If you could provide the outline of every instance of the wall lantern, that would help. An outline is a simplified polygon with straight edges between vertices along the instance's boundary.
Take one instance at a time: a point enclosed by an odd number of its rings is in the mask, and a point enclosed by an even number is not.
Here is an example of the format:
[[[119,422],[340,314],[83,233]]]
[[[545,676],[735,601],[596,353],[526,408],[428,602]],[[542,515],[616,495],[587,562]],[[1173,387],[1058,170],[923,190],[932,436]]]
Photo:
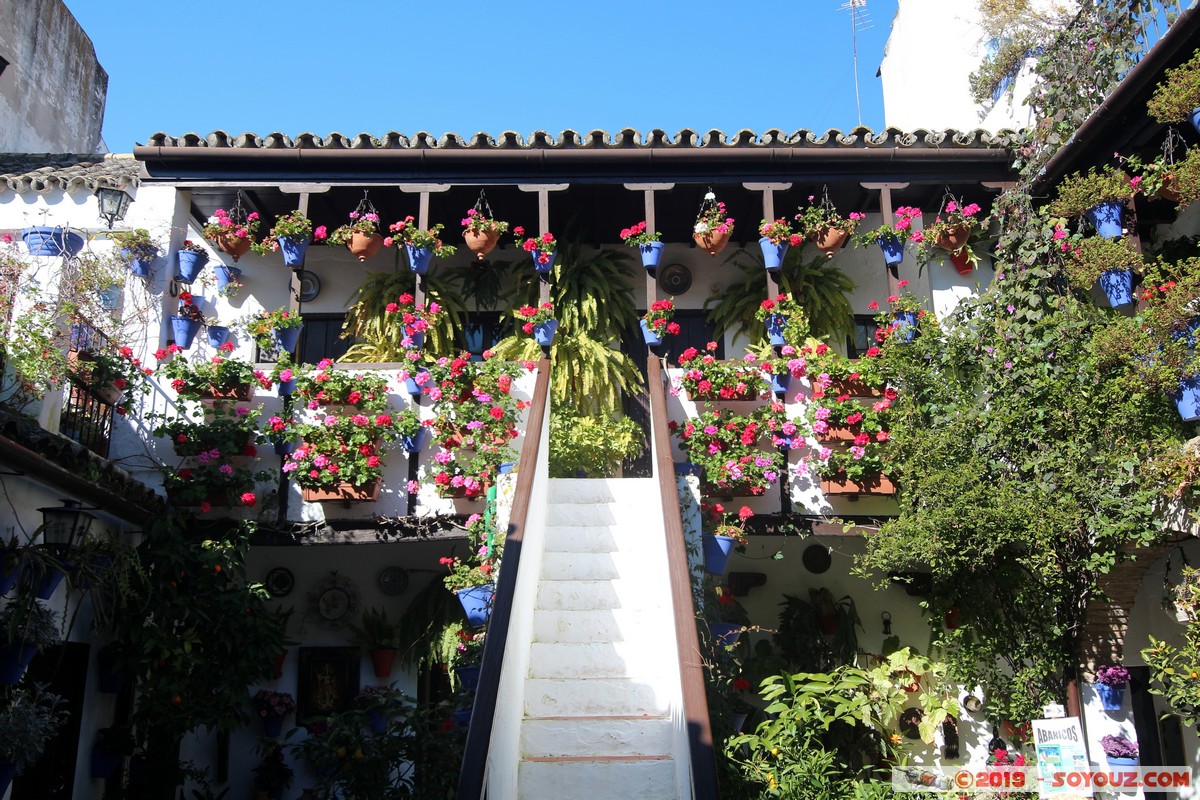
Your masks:
[[[132,200],[129,194],[122,189],[109,187],[98,187],[95,193],[98,199],[99,213],[100,218],[106,221],[108,229],[112,229],[114,222],[123,219]]]
[[[63,505],[58,507],[45,507],[37,509],[43,514],[43,540],[46,545],[65,552],[77,547],[87,535],[95,517],[84,509],[78,501],[62,499]]]

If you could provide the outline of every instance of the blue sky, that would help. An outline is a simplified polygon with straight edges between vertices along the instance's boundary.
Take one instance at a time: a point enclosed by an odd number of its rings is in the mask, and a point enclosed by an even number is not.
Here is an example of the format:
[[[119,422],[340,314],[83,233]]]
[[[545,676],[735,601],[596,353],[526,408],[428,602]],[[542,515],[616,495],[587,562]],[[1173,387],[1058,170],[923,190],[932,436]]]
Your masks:
[[[110,80],[103,135],[110,150],[124,153],[156,132],[315,133],[455,132],[461,134],[603,129],[737,130],[853,128],[857,124],[850,17],[840,0],[799,0],[771,7],[712,1],[652,4],[594,3],[531,4],[361,1],[352,5],[306,0],[250,0],[223,6],[141,0],[65,0],[91,39]],[[866,0],[870,27],[857,36],[863,125],[883,128],[882,88],[876,75],[898,0]]]

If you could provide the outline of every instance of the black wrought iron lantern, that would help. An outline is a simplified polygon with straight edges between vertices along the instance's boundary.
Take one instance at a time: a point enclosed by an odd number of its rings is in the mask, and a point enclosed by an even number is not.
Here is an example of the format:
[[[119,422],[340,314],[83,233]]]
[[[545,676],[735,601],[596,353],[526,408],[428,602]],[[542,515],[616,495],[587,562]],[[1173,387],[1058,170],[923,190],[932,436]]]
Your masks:
[[[100,187],[95,191],[98,202],[100,218],[106,221],[108,229],[112,229],[114,222],[123,219],[132,200],[129,194],[122,189],[109,187]]]
[[[95,517],[82,507],[78,501],[62,499],[63,506],[38,508],[43,516],[43,541],[46,545],[65,552],[78,547],[88,533]]]

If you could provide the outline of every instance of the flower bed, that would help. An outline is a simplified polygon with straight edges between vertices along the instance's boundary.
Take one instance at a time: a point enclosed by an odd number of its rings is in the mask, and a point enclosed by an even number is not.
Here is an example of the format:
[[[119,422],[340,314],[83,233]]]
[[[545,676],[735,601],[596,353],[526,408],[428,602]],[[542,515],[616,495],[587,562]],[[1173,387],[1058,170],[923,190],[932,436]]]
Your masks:
[[[677,427],[676,433],[680,440],[680,446],[687,454],[687,460],[703,468],[704,483],[711,493],[726,495],[740,494],[763,495],[768,487],[779,480],[783,465],[780,454],[760,449],[759,444],[768,431],[764,417],[772,411],[765,409],[746,415],[738,415],[724,409],[707,411]]]

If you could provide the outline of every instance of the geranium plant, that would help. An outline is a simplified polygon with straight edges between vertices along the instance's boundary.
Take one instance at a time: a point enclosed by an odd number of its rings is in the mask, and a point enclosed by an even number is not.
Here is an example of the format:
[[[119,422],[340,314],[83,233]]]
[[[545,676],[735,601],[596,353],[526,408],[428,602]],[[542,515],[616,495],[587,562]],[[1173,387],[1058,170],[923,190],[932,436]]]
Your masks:
[[[186,251],[208,255],[208,250],[203,245],[187,238],[182,244],[179,251]]]
[[[373,211],[360,212],[356,210],[349,214],[350,222],[339,227],[328,233],[327,244],[334,246],[348,246],[355,233],[369,237],[379,233],[379,215]]]
[[[214,455],[210,452],[201,452],[194,457],[192,463],[164,472],[163,484],[169,499],[174,505],[197,507],[203,512],[209,512],[214,505],[255,507],[259,495],[254,491],[256,482],[267,482],[273,478],[272,472],[264,471],[254,472],[247,467],[230,463],[226,457]]]
[[[386,310],[389,315],[395,315],[399,323],[403,326],[404,334],[402,341],[403,346],[410,347],[414,344],[414,334],[424,334],[429,328],[444,312],[438,303],[430,301],[418,307],[412,294],[406,292],[398,296],[396,301],[387,305]]]
[[[388,403],[388,385],[386,377],[377,373],[365,373],[335,368],[332,360],[324,359],[316,365],[316,370],[298,377],[296,394],[309,409],[315,410],[322,406],[337,405],[352,406],[365,412],[377,412],[385,410]]]
[[[485,235],[490,234],[501,234],[507,232],[509,228],[509,223],[491,218],[473,207],[467,211],[467,215],[462,220],[463,230]]]
[[[871,396],[882,396],[885,391],[886,380],[881,367],[879,357],[882,351],[877,347],[870,347],[861,359],[852,360],[834,350],[823,342],[812,347],[801,348],[800,354],[808,359],[808,373],[812,381],[812,398],[819,401],[828,393],[847,394],[847,386]]]
[[[283,472],[290,473],[301,486],[311,488],[331,488],[343,483],[358,487],[365,486],[382,477],[384,465],[382,456],[387,452],[387,445],[400,437],[398,422],[404,422],[409,429],[415,421],[416,410],[410,408],[396,416],[382,412],[373,414],[363,413],[325,414],[315,422],[298,425],[297,432],[303,441],[284,463]]]
[[[409,216],[388,226],[391,236],[385,239],[385,246],[390,246],[394,241],[420,249],[427,249],[435,255],[442,257],[447,257],[456,253],[456,247],[442,243],[439,236],[445,225],[438,223],[428,230],[423,230],[416,226],[413,216]]]
[[[660,337],[664,335],[677,335],[680,331],[680,325],[672,321],[675,313],[674,303],[670,300],[656,300],[651,303],[650,309],[642,318],[650,330]]]
[[[763,415],[770,412],[761,410],[747,415],[739,415],[725,409],[701,413],[698,418],[689,420],[676,430],[680,446],[687,454],[687,460],[702,467],[705,485],[717,492],[724,491],[757,495],[764,494],[767,488],[778,480],[783,466],[779,453],[760,449],[759,444],[766,432]]]
[[[211,241],[217,241],[223,239],[245,240],[253,243],[260,224],[260,215],[256,212],[249,212],[243,221],[231,216],[225,209],[217,209],[201,228],[205,238]]]
[[[921,218],[922,213],[919,208],[908,206],[900,206],[894,213],[895,221],[890,224],[886,223],[876,228],[858,234],[854,239],[856,246],[866,246],[877,245],[881,242],[892,240],[902,243],[908,241],[912,236],[913,230],[912,225],[913,221]]]
[[[715,355],[717,342],[708,342],[703,352],[691,347],[680,354],[678,362],[683,371],[680,381],[692,399],[751,400],[756,398],[761,387],[758,364],[751,354],[748,360],[718,360]]]
[[[943,211],[937,214],[934,221],[919,231],[914,231],[909,238],[917,244],[917,258],[923,263],[928,263],[940,251],[966,255],[968,265],[975,265],[977,258],[969,243],[971,238],[980,230],[981,222],[979,215],[982,208],[976,203],[963,204],[959,198],[950,197],[946,202]]]
[[[103,349],[89,351],[86,361],[82,354],[70,368],[75,377],[95,393],[104,393],[110,390],[121,394],[121,398],[112,404],[116,413],[126,415],[131,409],[134,394],[147,394],[151,390],[147,377],[154,371],[146,367],[134,356],[131,348],[123,346],[114,351]]]
[[[734,514],[726,510],[724,504],[701,502],[702,524],[706,533],[718,536],[722,536],[736,539],[739,544],[744,545],[748,542],[745,527],[748,520],[754,516],[753,510],[744,505]]]
[[[194,295],[186,290],[179,293],[176,316],[185,319],[192,320],[203,323],[205,321],[203,313],[199,307],[195,302]]]
[[[259,242],[252,245],[250,249],[261,255],[277,252],[279,248],[278,239],[282,237],[305,241],[311,239],[316,242],[323,242],[328,236],[326,226],[321,226],[315,229],[311,220],[298,209],[278,216],[268,235]]]
[[[273,311],[262,311],[249,317],[244,322],[244,326],[247,332],[253,337],[260,347],[267,349],[274,347],[274,332],[278,330],[299,328],[304,324],[300,313],[281,308]]]
[[[256,712],[263,717],[272,716],[284,716],[296,710],[296,705],[293,696],[286,692],[277,692],[260,688],[252,698],[252,704]]]
[[[514,311],[514,317],[522,332],[528,335],[532,335],[536,325],[555,319],[553,303],[546,302],[536,306],[524,306]]]
[[[732,217],[728,216],[725,203],[717,200],[714,192],[708,191],[705,195],[693,227],[694,237],[707,238],[726,236],[733,233],[735,221]]]
[[[784,218],[779,218],[773,221],[761,220],[759,231],[760,236],[767,239],[774,245],[785,244],[792,246],[799,246],[803,240],[802,235],[793,231],[788,221]]]
[[[806,340],[809,332],[808,320],[803,308],[786,293],[781,293],[776,298],[763,300],[755,312],[755,319],[766,324],[775,316],[779,317],[783,323],[781,331],[785,343],[798,347]]]
[[[648,231],[646,221],[641,221],[632,226],[622,229],[620,235],[624,244],[631,247],[638,247],[652,243],[661,241],[661,233]]]
[[[544,265],[551,262],[553,254],[557,251],[558,243],[551,232],[543,233],[540,237],[532,238],[522,238],[525,234],[525,228],[518,226],[513,229],[514,234],[517,238],[517,243],[520,248],[531,254],[538,264]]]
[[[457,557],[441,557],[438,562],[447,569],[449,574],[443,577],[443,584],[447,590],[456,591],[492,583],[494,579],[494,566],[491,560],[484,558],[472,558],[464,559]]]
[[[194,399],[213,394],[223,394],[267,380],[265,375],[261,376],[255,371],[253,365],[230,355],[234,346],[228,342],[220,348],[218,353],[206,360],[189,360],[183,350],[176,345],[156,351],[155,357],[158,362],[158,370],[170,383],[172,387],[181,398]]]
[[[812,241],[827,235],[832,229],[847,235],[853,235],[859,222],[867,216],[860,212],[852,212],[844,216],[835,209],[827,199],[817,202],[815,196],[808,196],[809,205],[800,209],[794,217],[798,232],[806,239]]]
[[[212,409],[213,419],[195,420],[184,417],[154,417],[159,421],[152,431],[153,435],[170,440],[177,456],[195,456],[203,453],[214,459],[237,457],[253,457],[257,456],[255,421],[259,413],[257,409],[238,407],[231,411],[225,408]]]

